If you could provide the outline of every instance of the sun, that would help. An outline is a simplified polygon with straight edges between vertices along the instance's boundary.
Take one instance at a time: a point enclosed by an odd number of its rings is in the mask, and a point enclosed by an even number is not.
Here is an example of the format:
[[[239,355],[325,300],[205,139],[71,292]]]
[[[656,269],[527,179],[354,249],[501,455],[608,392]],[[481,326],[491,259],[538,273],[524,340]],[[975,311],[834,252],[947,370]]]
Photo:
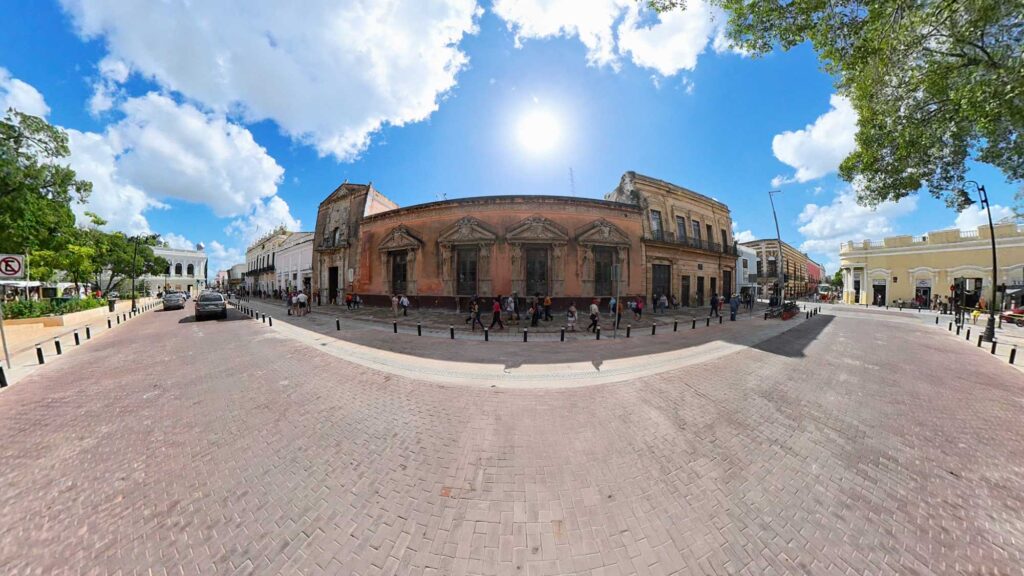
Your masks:
[[[550,111],[545,109],[533,109],[524,113],[520,118],[517,125],[517,135],[520,145],[529,152],[535,154],[543,154],[556,148],[561,138],[561,123],[558,117]]]

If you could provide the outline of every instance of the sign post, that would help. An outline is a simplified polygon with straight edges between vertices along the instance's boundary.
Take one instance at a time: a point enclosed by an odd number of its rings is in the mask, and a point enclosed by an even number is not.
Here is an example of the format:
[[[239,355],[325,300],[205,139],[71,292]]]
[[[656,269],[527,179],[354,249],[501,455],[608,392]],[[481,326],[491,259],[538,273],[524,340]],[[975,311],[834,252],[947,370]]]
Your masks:
[[[0,254],[0,279],[19,279],[24,277],[24,263],[25,259],[23,255]],[[0,306],[0,341],[2,341],[4,354],[8,370],[11,370],[11,364],[6,335],[4,327],[2,306]],[[1,298],[5,294],[0,294]]]

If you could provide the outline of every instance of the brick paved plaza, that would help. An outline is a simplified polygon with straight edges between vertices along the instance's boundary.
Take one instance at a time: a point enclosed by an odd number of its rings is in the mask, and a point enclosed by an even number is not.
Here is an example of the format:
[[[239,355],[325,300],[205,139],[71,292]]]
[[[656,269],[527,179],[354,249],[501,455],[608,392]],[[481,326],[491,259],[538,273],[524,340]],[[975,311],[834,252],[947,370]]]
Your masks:
[[[187,312],[151,312],[0,391],[0,568],[2,574],[686,574],[881,574],[1022,573],[1024,545],[1024,379],[1019,371],[937,328],[910,319],[837,313],[799,321],[792,329],[751,347],[641,379],[583,387],[518,389],[439,384],[366,368],[319,349],[233,311],[228,321],[194,323]],[[515,343],[434,340],[434,357],[462,358],[471,347],[491,346],[503,357]],[[572,342],[596,361],[623,343]]]

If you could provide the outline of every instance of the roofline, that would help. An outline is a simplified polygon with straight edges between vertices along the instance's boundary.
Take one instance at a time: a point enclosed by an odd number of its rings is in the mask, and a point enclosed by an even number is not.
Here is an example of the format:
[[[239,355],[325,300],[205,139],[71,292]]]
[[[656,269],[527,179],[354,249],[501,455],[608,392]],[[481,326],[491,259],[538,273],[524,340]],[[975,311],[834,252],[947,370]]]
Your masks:
[[[628,171],[627,174],[631,174],[633,179],[639,178],[671,188],[678,189],[698,197],[710,203],[718,205],[726,212],[731,213],[731,211],[727,205],[720,201],[686,187],[670,182],[634,171]]]
[[[455,206],[480,202],[508,202],[520,200],[536,200],[550,202],[580,203],[598,206],[610,209],[631,211],[638,214],[642,212],[641,207],[631,204],[611,201],[600,199],[575,197],[555,195],[497,195],[493,196],[477,196],[444,200],[406,206],[364,217],[362,221],[367,222],[416,211],[428,210],[450,206]]]

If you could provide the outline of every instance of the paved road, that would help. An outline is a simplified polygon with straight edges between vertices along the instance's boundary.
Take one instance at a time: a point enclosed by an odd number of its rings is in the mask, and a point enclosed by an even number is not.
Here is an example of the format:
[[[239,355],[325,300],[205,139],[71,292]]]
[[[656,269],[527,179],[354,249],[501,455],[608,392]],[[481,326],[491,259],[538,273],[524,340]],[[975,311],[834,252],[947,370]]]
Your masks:
[[[838,316],[823,327],[808,321],[774,340],[731,355],[637,381],[570,389],[514,390],[439,385],[376,372],[327,354],[233,313],[229,321],[195,323],[183,312],[157,312],[92,343],[92,350],[44,367],[0,394],[0,574],[49,573],[555,574],[850,573],[877,574],[1021,573],[1024,547],[1024,383],[1019,372],[933,327]]]

